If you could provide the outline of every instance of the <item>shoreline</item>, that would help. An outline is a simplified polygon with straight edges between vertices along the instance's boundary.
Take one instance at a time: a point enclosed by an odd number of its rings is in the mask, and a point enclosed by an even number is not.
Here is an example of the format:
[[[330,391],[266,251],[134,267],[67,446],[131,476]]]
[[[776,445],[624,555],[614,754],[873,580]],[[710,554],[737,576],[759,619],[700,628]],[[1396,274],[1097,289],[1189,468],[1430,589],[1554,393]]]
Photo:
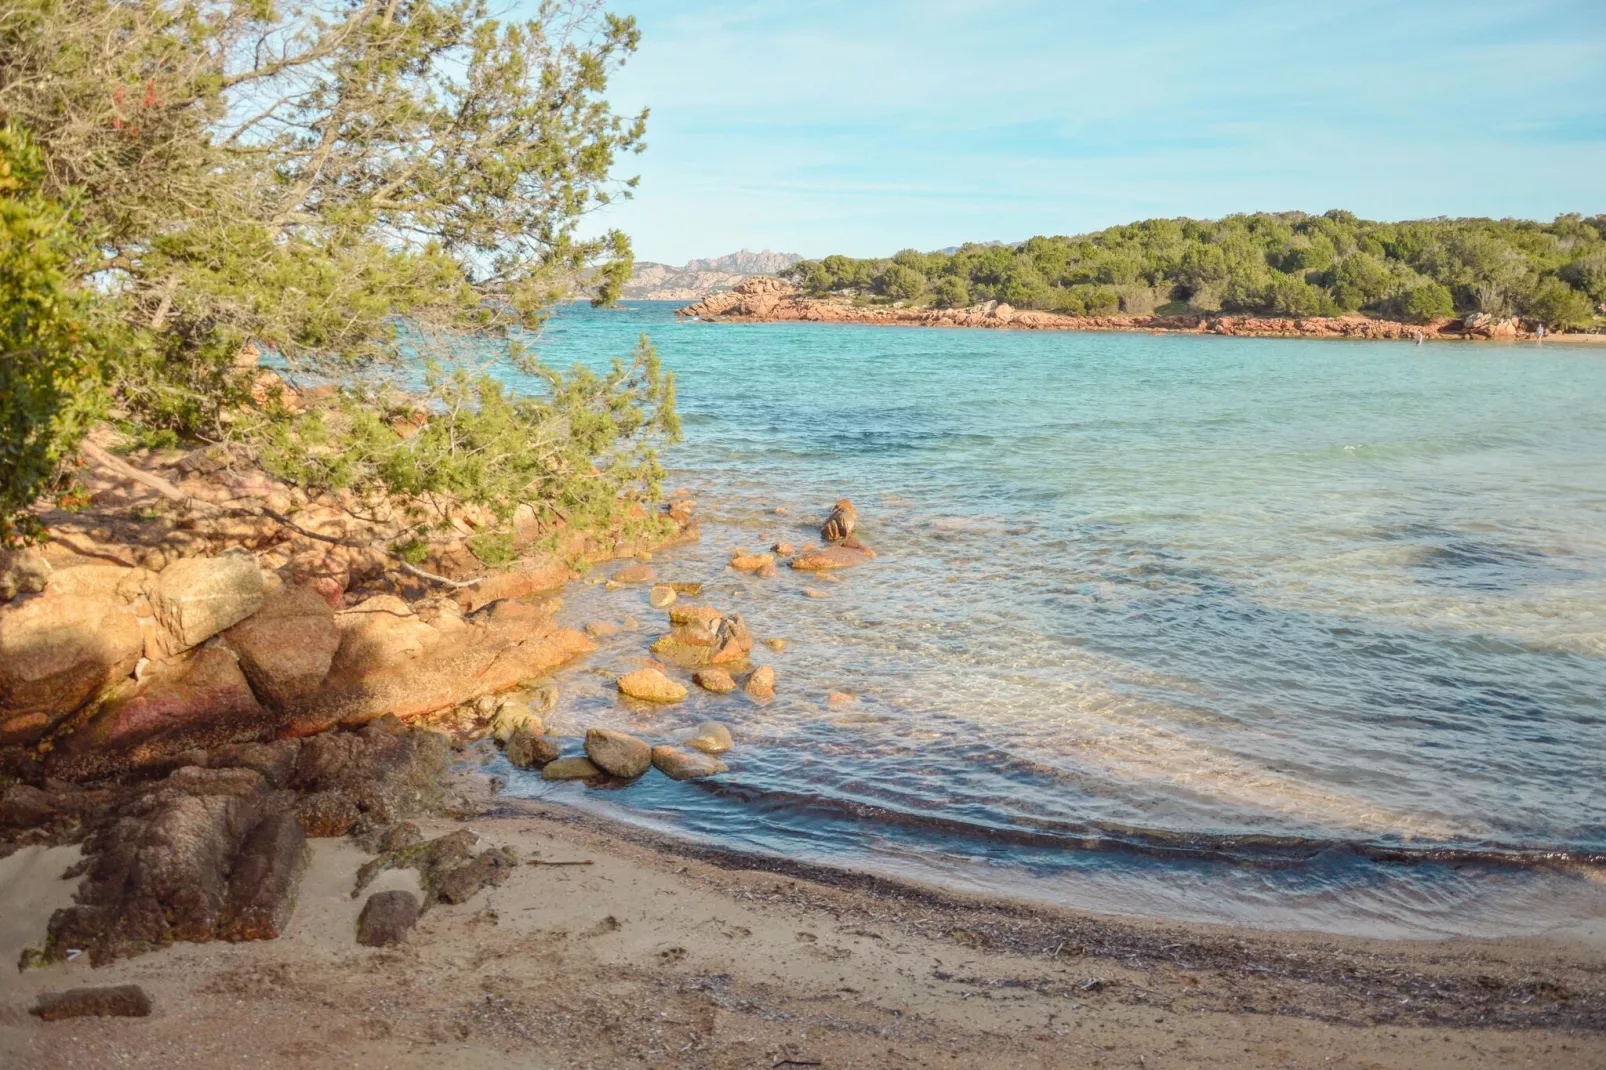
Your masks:
[[[1606,334],[1558,334],[1540,338],[1514,321],[1483,321],[1471,325],[1459,318],[1419,325],[1355,315],[1335,317],[1284,317],[1243,314],[1121,315],[1073,316],[1037,310],[1023,310],[995,302],[963,309],[905,308],[886,306],[855,306],[845,301],[805,297],[795,285],[773,277],[759,277],[675,311],[678,318],[731,323],[802,322],[889,326],[1097,332],[1132,332],[1250,337],[1414,341],[1420,331],[1424,341],[1525,341],[1591,345],[1606,344]]]
[[[410,941],[393,950],[356,947],[349,936],[360,902],[348,896],[353,870],[367,856],[348,840],[317,840],[294,917],[277,941],[179,945],[92,971],[84,960],[0,976],[0,1053],[30,1067],[166,1066],[177,1048],[192,1066],[238,1066],[245,1051],[263,1065],[480,1067],[534,1058],[534,1065],[816,1066],[1328,1066],[1336,1051],[1375,1067],[1596,1066],[1606,1055],[1606,944],[1543,938],[1429,942],[1267,933],[1217,926],[1116,919],[695,844],[552,803],[496,797],[483,774],[455,773],[450,786],[467,805],[456,817],[419,820],[428,836],[464,829],[525,859],[505,884],[427,912]],[[18,1009],[43,990],[134,981],[150,992],[156,1009],[150,1019],[41,1024]],[[17,856],[0,862],[0,884],[34,921],[70,886],[36,856],[19,889]]]

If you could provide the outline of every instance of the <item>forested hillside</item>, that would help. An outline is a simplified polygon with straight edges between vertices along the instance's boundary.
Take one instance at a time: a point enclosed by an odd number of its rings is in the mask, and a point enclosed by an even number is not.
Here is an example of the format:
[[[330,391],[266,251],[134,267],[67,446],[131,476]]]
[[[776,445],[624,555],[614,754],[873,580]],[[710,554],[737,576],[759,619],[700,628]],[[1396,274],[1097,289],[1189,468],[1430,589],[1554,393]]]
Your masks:
[[[1303,316],[1357,313],[1422,322],[1459,314],[1485,313],[1497,318],[1524,317],[1554,329],[1578,329],[1599,322],[1606,299],[1606,216],[1564,215],[1547,224],[1523,220],[1443,219],[1390,223],[1365,220],[1336,209],[1317,217],[1295,212],[1229,216],[1221,220],[1153,219],[1074,237],[1036,237],[1017,245],[966,245],[951,253],[903,250],[889,259],[854,259],[837,255],[799,263],[783,272],[814,295],[843,294],[863,301],[965,307],[994,299],[1013,306],[1074,314],[1228,311]]]

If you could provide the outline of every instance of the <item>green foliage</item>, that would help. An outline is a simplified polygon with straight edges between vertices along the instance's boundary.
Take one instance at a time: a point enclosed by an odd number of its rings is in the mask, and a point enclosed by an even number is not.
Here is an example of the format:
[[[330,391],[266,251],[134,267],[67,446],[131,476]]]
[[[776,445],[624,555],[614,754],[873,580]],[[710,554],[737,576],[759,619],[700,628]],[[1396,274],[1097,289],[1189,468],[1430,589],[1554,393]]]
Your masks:
[[[1556,278],[1542,280],[1526,301],[1526,312],[1530,317],[1549,328],[1563,329],[1584,326],[1592,320],[1594,311],[1590,298]]]
[[[9,126],[0,130],[0,547],[33,540],[40,534],[37,521],[26,509],[57,482],[63,460],[70,454],[102,403],[99,375],[105,345],[88,296],[69,270],[74,257],[81,254],[72,205],[40,193],[44,178],[41,156],[22,132]]]
[[[934,304],[940,308],[963,308],[971,305],[969,288],[964,279],[949,275],[939,279],[934,289]]]
[[[619,156],[643,149],[645,115],[616,116],[607,100],[608,77],[639,45],[635,21],[606,14],[595,0],[535,0],[525,21],[504,21],[489,0],[143,0],[13,0],[0,20],[0,112],[37,146],[38,166],[5,156],[15,178],[6,190],[5,300],[10,313],[1,404],[7,430],[2,509],[8,518],[40,492],[86,425],[96,393],[83,384],[92,369],[106,374],[111,417],[137,441],[234,440],[254,447],[277,471],[311,489],[344,488],[373,503],[395,495],[416,512],[418,533],[440,523],[453,502],[480,506],[504,523],[523,502],[584,524],[612,522],[628,498],[657,492],[652,443],[677,435],[672,381],[647,345],[608,373],[550,371],[533,362],[521,341],[579,276],[591,279],[597,304],[612,302],[632,270],[631,245],[617,230],[586,238],[584,217],[631,192],[636,180],[612,177]],[[293,381],[311,376],[340,388],[336,406],[294,415],[256,390],[259,369],[241,354],[260,355]],[[514,397],[486,372],[497,359],[532,374],[539,397]],[[431,418],[404,439],[390,419],[419,404]],[[94,310],[116,334],[116,347],[93,345],[86,318]],[[508,552],[505,523],[476,541],[487,559]],[[400,396],[428,366],[423,397]],[[482,360],[476,368],[448,363],[468,351]]]
[[[530,365],[545,387],[538,396],[516,396],[495,378],[460,367],[427,366],[424,399],[429,418],[408,435],[398,434],[397,425],[416,426],[414,399],[404,399],[383,388],[369,394],[349,393],[333,411],[314,410],[286,419],[263,418],[259,433],[262,461],[268,470],[313,491],[349,491],[377,508],[400,499],[417,538],[445,528],[451,509],[459,504],[484,507],[502,524],[479,533],[469,545],[487,565],[511,560],[512,544],[505,527],[521,504],[584,528],[618,523],[634,501],[657,495],[661,476],[654,445],[679,438],[672,374],[664,371],[653,347],[643,336],[630,362],[616,360],[606,374],[578,366],[565,373]]]
[[[1336,209],[1318,217],[1296,212],[1231,216],[1221,220],[1151,219],[1080,236],[1036,237],[1018,245],[966,245],[951,254],[902,250],[890,260],[855,260],[838,254],[798,265],[789,272],[815,294],[841,293],[864,297],[873,280],[887,280],[895,266],[918,272],[927,280],[923,296],[940,307],[992,299],[1020,307],[1092,315],[1143,311],[1176,298],[1198,311],[1311,316],[1363,311],[1376,315],[1441,318],[1472,312],[1538,317],[1533,308],[1561,309],[1566,323],[1586,323],[1576,298],[1561,306],[1560,286],[1593,302],[1606,302],[1606,217],[1561,216],[1549,224],[1518,220],[1450,219],[1389,223],[1364,220]],[[875,292],[888,294],[884,281],[878,281]]]
[[[1454,315],[1453,299],[1447,287],[1437,283],[1429,282],[1401,294],[1398,304],[1398,312],[1407,322],[1426,323]]]
[[[896,300],[909,301],[917,299],[926,291],[926,280],[922,272],[898,262],[892,262],[876,278],[876,289],[881,293]]]

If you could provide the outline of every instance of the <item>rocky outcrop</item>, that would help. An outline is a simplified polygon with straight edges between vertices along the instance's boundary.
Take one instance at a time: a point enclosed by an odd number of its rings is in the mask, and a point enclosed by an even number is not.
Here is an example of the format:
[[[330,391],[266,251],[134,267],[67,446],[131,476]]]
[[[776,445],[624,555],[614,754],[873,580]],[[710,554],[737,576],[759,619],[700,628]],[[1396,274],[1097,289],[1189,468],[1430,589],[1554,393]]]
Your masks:
[[[233,550],[211,558],[189,558],[173,563],[161,572],[150,600],[161,628],[159,641],[165,653],[175,654],[196,646],[256,612],[263,602],[263,574],[254,556],[246,550]]]
[[[344,636],[325,597],[312,587],[284,585],[265,598],[259,611],[223,633],[226,644],[238,655],[240,666],[253,691],[263,704],[275,710],[287,710],[312,695],[327,675]]]
[[[359,895],[381,871],[409,867],[417,871],[424,896],[420,909],[425,911],[436,902],[464,903],[481,889],[502,884],[519,863],[517,856],[507,848],[489,848],[475,853],[478,839],[473,832],[463,829],[420,844],[384,853],[359,868],[353,896]]]
[[[46,759],[52,774],[74,780],[107,774],[124,768],[146,766],[189,749],[252,740],[272,732],[278,720],[258,703],[233,653],[219,646],[198,651],[193,658],[164,667],[124,695],[104,703],[83,728],[64,736]]]
[[[44,595],[0,605],[0,744],[33,742],[116,680],[129,677],[144,650],[144,636],[137,617],[126,607],[113,599],[68,595]]]
[[[673,626],[670,632],[653,643],[651,649],[654,654],[681,667],[694,669],[710,666],[722,666],[729,669],[743,665],[753,645],[753,636],[739,614],[724,615],[710,607],[671,607],[670,618]]]
[[[735,322],[802,321],[914,326],[1093,331],[1170,331],[1248,336],[1343,338],[1412,340],[1420,329],[1427,337],[1462,337],[1460,320],[1446,319],[1422,326],[1355,315],[1338,317],[1270,317],[1218,314],[1073,316],[1034,310],[1021,310],[996,301],[961,309],[910,308],[887,306],[857,306],[845,300],[809,298],[795,285],[779,278],[760,277],[747,280],[726,293],[715,294],[677,311],[680,316]]]

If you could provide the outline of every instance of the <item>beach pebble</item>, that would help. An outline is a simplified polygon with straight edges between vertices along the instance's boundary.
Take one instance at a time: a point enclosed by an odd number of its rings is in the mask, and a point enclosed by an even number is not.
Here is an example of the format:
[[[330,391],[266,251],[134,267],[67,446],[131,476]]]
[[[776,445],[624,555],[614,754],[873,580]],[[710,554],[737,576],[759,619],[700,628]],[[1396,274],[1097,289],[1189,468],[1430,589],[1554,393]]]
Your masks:
[[[151,1014],[151,1000],[140,986],[133,984],[87,987],[40,994],[30,1013],[46,1021],[83,1017],[145,1017]]]
[[[776,678],[773,668],[765,665],[753,671],[746,684],[745,691],[750,697],[762,701],[773,699],[775,695]]]
[[[728,767],[725,762],[708,754],[695,751],[684,751],[668,745],[662,745],[651,749],[652,763],[663,773],[672,779],[679,781],[708,776],[728,771]]]
[[[677,594],[674,588],[666,584],[660,584],[652,587],[648,595],[649,603],[655,608],[665,608],[676,602]]]
[[[652,765],[652,749],[647,743],[626,733],[604,729],[589,729],[586,734],[584,744],[587,757],[599,768],[613,776],[628,779],[640,776]]]
[[[542,770],[542,779],[550,781],[558,781],[592,779],[603,775],[603,771],[595,765],[587,757],[575,757],[559,758],[545,765]]]
[[[705,690],[719,694],[728,693],[736,689],[736,683],[729,673],[724,670],[715,668],[708,668],[697,671],[693,677],[697,685]]]
[[[396,946],[404,942],[417,921],[421,905],[413,893],[403,890],[392,890],[374,893],[366,901],[357,922],[357,942],[365,946],[376,947]]]
[[[685,740],[685,745],[699,751],[709,754],[719,754],[727,752],[733,748],[733,741],[729,728],[720,722],[708,721],[700,724],[691,730],[691,736]]]
[[[510,763],[519,768],[531,768],[545,765],[558,757],[559,749],[557,742],[553,737],[541,734],[538,722],[534,730],[521,728],[505,742],[504,755]]]
[[[688,694],[687,689],[681,684],[671,679],[657,669],[643,668],[619,677],[617,681],[619,691],[630,697],[646,701],[662,703],[675,703],[684,700]]]

